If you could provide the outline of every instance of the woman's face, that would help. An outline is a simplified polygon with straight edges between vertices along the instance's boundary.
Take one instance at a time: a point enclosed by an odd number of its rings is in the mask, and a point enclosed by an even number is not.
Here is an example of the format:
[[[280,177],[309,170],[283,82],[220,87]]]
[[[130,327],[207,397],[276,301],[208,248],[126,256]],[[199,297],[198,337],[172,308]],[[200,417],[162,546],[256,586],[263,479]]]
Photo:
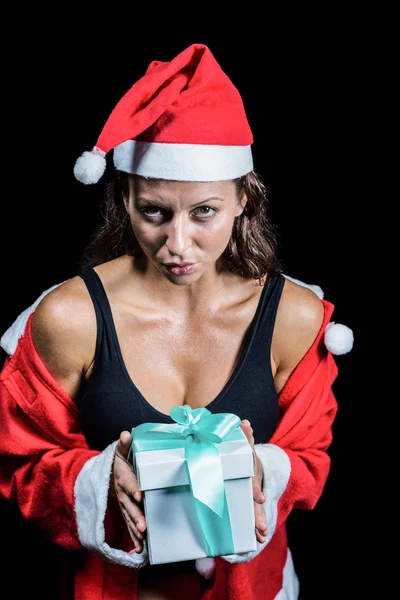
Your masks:
[[[129,198],[125,198],[125,204],[130,216],[133,231],[146,257],[162,274],[170,279],[188,280],[215,269],[215,263],[227,246],[231,235],[235,217],[241,214],[246,202],[245,195],[240,202],[237,196],[236,185],[233,181],[205,182],[188,182],[145,179],[138,177],[131,177]],[[196,263],[189,274],[176,271],[172,273],[165,267],[166,263],[178,263]]]

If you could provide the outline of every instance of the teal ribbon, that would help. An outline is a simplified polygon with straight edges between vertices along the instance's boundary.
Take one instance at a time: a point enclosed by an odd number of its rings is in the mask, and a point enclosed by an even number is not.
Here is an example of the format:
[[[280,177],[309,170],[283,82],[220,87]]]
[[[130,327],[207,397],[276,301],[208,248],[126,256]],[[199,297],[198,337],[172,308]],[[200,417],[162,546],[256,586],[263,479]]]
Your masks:
[[[193,409],[188,405],[174,407],[169,414],[176,423],[168,424],[145,423],[132,430],[132,447],[135,458],[138,453],[146,451],[171,449],[181,447],[185,449],[184,453],[195,510],[204,538],[208,556],[219,556],[234,553],[234,548],[220,455],[215,444],[231,440],[242,439],[239,433],[240,420],[238,416],[229,413],[213,414],[205,408]]]

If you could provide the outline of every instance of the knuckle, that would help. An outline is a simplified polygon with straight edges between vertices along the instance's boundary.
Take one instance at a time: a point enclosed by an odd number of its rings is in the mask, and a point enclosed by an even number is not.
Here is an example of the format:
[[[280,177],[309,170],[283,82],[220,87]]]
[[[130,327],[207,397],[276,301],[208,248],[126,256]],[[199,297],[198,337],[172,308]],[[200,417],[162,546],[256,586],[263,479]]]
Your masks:
[[[120,504],[124,506],[125,496],[125,494],[123,490],[119,487],[116,490],[116,497]]]
[[[128,527],[130,535],[131,538],[133,542],[137,545],[140,543],[137,537],[132,528],[133,527]]]
[[[139,505],[134,501],[131,504],[130,510],[132,515],[134,516],[134,520],[136,521],[142,517],[143,517],[143,513]]]

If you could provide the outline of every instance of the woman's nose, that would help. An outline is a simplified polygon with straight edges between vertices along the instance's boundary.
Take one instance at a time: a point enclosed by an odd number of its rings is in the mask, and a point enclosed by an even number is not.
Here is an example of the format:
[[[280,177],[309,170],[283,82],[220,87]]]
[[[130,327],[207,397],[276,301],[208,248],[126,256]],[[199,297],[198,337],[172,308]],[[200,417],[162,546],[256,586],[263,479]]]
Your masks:
[[[185,218],[184,215],[174,217],[168,225],[166,245],[170,253],[184,258],[186,252],[190,245],[190,241],[191,229],[190,225]]]

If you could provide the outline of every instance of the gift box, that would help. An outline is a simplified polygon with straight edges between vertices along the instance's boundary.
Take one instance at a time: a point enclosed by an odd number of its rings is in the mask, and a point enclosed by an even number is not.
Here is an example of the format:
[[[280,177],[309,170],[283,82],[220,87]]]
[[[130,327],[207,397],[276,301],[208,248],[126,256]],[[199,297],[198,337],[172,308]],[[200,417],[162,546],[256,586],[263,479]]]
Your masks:
[[[132,430],[134,466],[140,489],[144,492],[144,510],[147,527],[147,542],[150,564],[157,564],[182,561],[211,556],[219,556],[256,550],[256,543],[252,480],[255,473],[254,457],[252,449],[240,426],[240,418],[230,413],[213,414],[206,409],[193,409],[186,405],[172,408],[171,416],[176,423],[166,424],[146,423]]]

